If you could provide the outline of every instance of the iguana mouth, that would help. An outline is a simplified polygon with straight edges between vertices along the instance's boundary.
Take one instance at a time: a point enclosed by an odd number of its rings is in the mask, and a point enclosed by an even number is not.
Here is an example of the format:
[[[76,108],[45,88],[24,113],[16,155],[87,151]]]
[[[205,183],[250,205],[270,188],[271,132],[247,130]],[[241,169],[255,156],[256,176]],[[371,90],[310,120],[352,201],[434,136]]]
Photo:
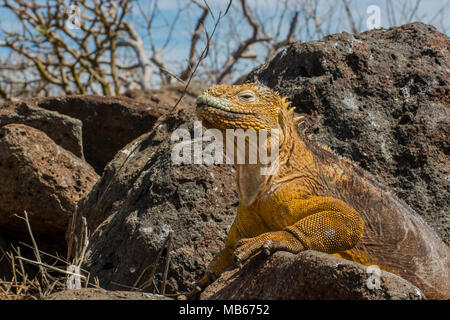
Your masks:
[[[231,104],[227,99],[223,98],[218,98],[207,95],[202,95],[197,98],[196,104],[197,102],[197,108],[211,108],[222,111],[222,112],[230,114],[243,115],[248,115],[252,113],[241,112],[233,110],[228,106]]]
[[[210,108],[216,110],[217,110],[222,113],[232,115],[230,114],[237,115],[249,115],[249,113],[237,112],[238,111],[226,110],[224,109],[219,107],[206,104],[197,104],[197,108]]]

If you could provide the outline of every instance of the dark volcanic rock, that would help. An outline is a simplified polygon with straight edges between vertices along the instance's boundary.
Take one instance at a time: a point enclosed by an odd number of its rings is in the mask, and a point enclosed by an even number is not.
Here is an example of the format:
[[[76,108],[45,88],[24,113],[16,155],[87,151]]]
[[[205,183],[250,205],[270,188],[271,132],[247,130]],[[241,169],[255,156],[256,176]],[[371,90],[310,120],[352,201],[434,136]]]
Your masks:
[[[84,159],[82,137],[82,121],[51,111],[41,108],[29,101],[20,101],[6,104],[0,107],[0,127],[11,123],[24,124],[44,132],[59,145],[65,149],[71,152],[79,158]]]
[[[184,90],[184,86],[176,85],[169,85],[160,89],[150,90],[131,90],[125,93],[125,96],[113,97],[108,97],[89,95],[80,95],[56,97],[43,97],[8,103],[0,107],[0,126],[11,123],[21,123],[43,131],[59,145],[83,159],[93,166],[97,173],[101,174],[106,164],[127,144],[143,134],[151,130],[155,122],[160,116],[169,112],[177,102],[181,94]],[[202,90],[202,86],[192,85],[187,89],[186,97],[196,97]]]
[[[166,85],[159,89],[139,90],[128,90],[123,95],[139,102],[146,103],[157,103],[159,108],[164,114],[171,110],[173,106],[177,103],[181,95],[185,91],[185,86],[177,85]],[[198,96],[204,91],[204,87],[194,83],[191,83],[187,89],[184,97],[184,101],[188,100],[194,98]]]
[[[9,124],[0,128],[0,227],[11,232],[28,233],[25,222],[13,215],[23,216],[26,209],[29,213],[30,223],[35,234],[62,237],[65,233],[68,221],[74,212],[78,200],[88,193],[98,178],[92,167],[68,151],[59,146],[43,132],[21,124]]]
[[[356,35],[344,33],[328,36],[319,41],[293,44],[283,49],[271,60],[257,68],[247,77],[247,81],[259,81],[278,91],[283,96],[287,96],[299,113],[305,113],[309,116],[304,126],[315,141],[330,147],[338,153],[349,158],[373,174],[418,212],[437,232],[445,242],[450,243],[450,163],[449,159],[450,147],[449,141],[450,131],[450,39],[432,27],[418,22],[394,28],[374,30]]]
[[[165,261],[168,253],[163,245],[169,234],[173,235],[166,293],[185,292],[191,288],[191,284],[200,277],[207,265],[223,246],[227,230],[235,216],[238,198],[235,190],[233,169],[228,166],[176,165],[171,162],[171,133],[178,128],[187,128],[192,131],[193,123],[196,119],[192,96],[187,98],[190,106],[183,102],[176,111],[168,116],[152,134],[145,134],[123,148],[107,166],[102,178],[89,195],[80,202],[73,230],[69,230],[68,235],[69,239],[80,234],[81,217],[86,217],[88,228],[92,233],[84,264],[84,268],[90,272],[91,277],[99,277],[101,287],[117,290],[132,286],[140,287],[148,280],[152,272],[152,266],[156,264],[155,282],[160,290]],[[160,249],[163,249],[161,259],[155,261]],[[72,252],[79,251],[76,244]],[[145,290],[155,290],[151,285]],[[142,272],[141,280],[137,281]]]
[[[250,260],[241,270],[237,269],[224,272],[218,280],[206,288],[201,295],[201,299],[220,300],[238,299],[242,300],[259,299],[288,300],[309,300],[328,299],[347,300],[351,299],[366,300],[382,300],[386,299],[401,300],[421,300],[425,298],[419,289],[397,275],[379,269],[379,274],[375,270],[354,262],[335,257],[331,255],[314,251],[305,251],[296,255],[286,252],[277,252],[270,257],[260,254]]]
[[[85,289],[68,290],[57,292],[50,295],[46,300],[173,300],[173,299],[160,295],[140,292],[122,291],[108,291],[103,289],[89,288],[83,288]]]
[[[117,152],[127,144],[146,132],[150,131],[154,123],[166,110],[167,106],[163,106],[158,102],[150,100],[145,103],[141,103],[127,97],[105,97],[88,95],[80,96],[74,96],[39,98],[30,100],[41,108],[51,110],[81,120],[83,124],[83,139],[84,155],[87,162],[93,166],[97,173],[101,174],[106,164],[115,156]]]

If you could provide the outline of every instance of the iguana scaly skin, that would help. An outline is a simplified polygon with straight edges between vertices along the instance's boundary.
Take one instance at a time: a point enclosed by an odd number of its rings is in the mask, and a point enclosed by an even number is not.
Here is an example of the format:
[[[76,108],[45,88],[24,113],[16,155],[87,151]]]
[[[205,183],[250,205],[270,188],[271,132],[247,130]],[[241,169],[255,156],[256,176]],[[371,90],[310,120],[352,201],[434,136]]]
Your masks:
[[[374,265],[405,278],[421,289],[428,298],[450,298],[450,266],[449,249],[413,210],[376,181],[372,176],[349,161],[314,143],[297,131],[297,122],[286,100],[267,87],[260,84],[214,85],[197,98],[197,114],[206,128],[217,128],[225,134],[225,129],[280,129],[279,141],[278,172],[274,175],[260,175],[261,164],[236,164],[238,194],[240,199],[237,216],[230,229],[224,248],[211,262],[205,275],[197,284],[197,291],[211,282],[227,268],[246,259],[261,250],[269,254],[277,250],[284,250],[294,253],[310,249],[328,253],[367,265]],[[269,134],[268,145],[272,141]]]

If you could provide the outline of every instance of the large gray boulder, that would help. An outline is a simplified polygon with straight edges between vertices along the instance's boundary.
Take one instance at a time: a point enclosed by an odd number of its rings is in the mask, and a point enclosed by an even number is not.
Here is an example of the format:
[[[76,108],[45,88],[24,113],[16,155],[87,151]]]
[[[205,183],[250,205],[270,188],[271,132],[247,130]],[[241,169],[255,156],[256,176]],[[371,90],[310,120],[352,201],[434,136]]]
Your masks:
[[[386,185],[420,214],[448,245],[450,237],[450,157],[450,94],[450,38],[437,31],[434,27],[420,23],[415,23],[389,29],[377,29],[355,35],[344,33],[328,36],[318,41],[295,43],[284,48],[271,60],[253,70],[246,81],[259,81],[278,91],[283,96],[288,97],[297,111],[308,116],[306,122],[300,126],[301,130],[305,128],[315,141],[330,147],[339,154],[351,159],[364,169],[375,175],[379,181]]]
[[[11,123],[22,124],[35,128],[45,133],[60,146],[69,151],[79,158],[84,159],[82,135],[82,121],[56,112],[47,110],[39,107],[30,101],[25,100],[16,102],[8,103],[0,107],[0,127]]]
[[[242,269],[235,269],[224,272],[218,280],[209,286],[201,295],[201,299],[208,300],[229,300],[233,299],[246,300],[316,300],[320,299],[335,300],[383,300],[387,299],[398,300],[421,300],[425,298],[419,289],[404,279],[391,273],[378,269],[374,266],[369,267],[324,253],[308,250],[295,255],[287,252],[277,252],[267,258],[264,254],[259,254],[244,265]]]
[[[84,289],[65,290],[53,293],[45,299],[48,300],[173,300],[173,299],[160,295],[146,293],[142,292],[122,291],[110,291],[102,289],[96,288],[82,288]]]
[[[233,168],[229,166],[175,165],[170,158],[173,145],[170,138],[173,131],[178,128],[185,128],[191,131],[195,120],[194,97],[186,97],[187,101],[180,104],[178,109],[164,120],[152,134],[145,134],[123,148],[106,167],[102,177],[90,193],[80,202],[73,228],[68,233],[69,243],[72,239],[71,252],[75,254],[80,251],[80,236],[82,232],[82,217],[86,218],[88,228],[91,235],[83,267],[90,272],[90,277],[98,277],[101,286],[106,289],[123,290],[131,287],[144,288],[151,293],[161,289],[166,260],[170,251],[170,261],[167,280],[166,293],[187,292],[192,288],[195,280],[199,279],[213,257],[223,246],[229,226],[234,218],[238,201]],[[173,237],[170,250],[166,241],[170,233]],[[151,276],[155,267],[154,278],[157,290],[151,283]],[[150,280],[150,286],[143,285]],[[162,255],[157,259],[160,250]]]
[[[83,125],[83,150],[86,161],[93,166],[98,174],[102,174],[103,170],[107,163],[113,159],[117,152],[134,139],[151,130],[156,120],[170,109],[176,103],[175,96],[177,89],[181,90],[180,86],[174,86],[166,89],[142,91],[133,91],[127,92],[128,96],[108,97],[89,95],[80,95],[56,97],[37,98],[29,100],[39,107],[59,113],[81,121]]]
[[[28,213],[33,233],[37,234],[63,238],[70,218],[74,212],[78,201],[89,192],[99,177],[90,165],[58,145],[43,132],[28,126],[20,124],[9,124],[0,128],[0,228],[13,234],[17,233],[28,234],[26,222],[15,215],[23,217],[25,209]]]

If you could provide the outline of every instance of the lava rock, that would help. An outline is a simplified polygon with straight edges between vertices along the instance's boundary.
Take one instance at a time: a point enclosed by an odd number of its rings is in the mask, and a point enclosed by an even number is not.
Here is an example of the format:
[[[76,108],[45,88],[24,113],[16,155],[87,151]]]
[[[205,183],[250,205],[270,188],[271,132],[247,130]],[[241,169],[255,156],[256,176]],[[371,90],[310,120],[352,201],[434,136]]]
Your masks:
[[[123,148],[107,166],[101,179],[88,196],[81,201],[74,221],[73,228],[68,230],[69,250],[74,253],[81,251],[79,236],[82,231],[82,217],[86,218],[88,229],[91,235],[83,267],[90,272],[90,277],[98,277],[101,286],[106,289],[121,290],[128,287],[144,287],[150,291],[155,290],[152,284],[145,286],[154,269],[156,288],[161,289],[166,257],[170,254],[166,293],[186,292],[191,289],[194,282],[200,278],[208,264],[223,246],[228,229],[232,222],[236,213],[238,198],[235,189],[235,178],[234,169],[229,166],[177,165],[172,162],[171,153],[174,144],[171,140],[171,133],[178,128],[184,128],[193,133],[193,123],[196,119],[193,97],[187,97],[189,101],[181,103],[175,111],[167,116],[152,133],[145,134]],[[172,235],[171,250],[167,250],[169,233]],[[161,258],[157,259],[161,249]]]
[[[246,263],[242,269],[234,269],[225,272],[201,294],[201,299],[206,300],[299,300],[403,300],[422,300],[426,298],[418,288],[399,276],[376,268],[375,266],[369,267],[325,253],[310,250],[295,254],[279,251],[268,257],[263,254],[259,254]]]
[[[0,107],[0,127],[10,123],[23,124],[29,126],[44,132],[58,145],[71,152],[79,158],[84,159],[83,151],[82,132],[82,122],[74,118],[41,108],[29,101],[25,100],[6,104]]]
[[[117,152],[130,142],[145,133],[151,130],[154,123],[166,111],[158,103],[151,101],[144,103],[139,102],[127,97],[107,97],[88,95],[78,95],[74,96],[52,97],[31,99],[32,102],[41,108],[57,112],[80,120],[83,125],[83,149],[85,158],[88,163],[93,166],[98,174],[102,174],[104,168],[109,161],[113,159]]]
[[[110,291],[102,289],[94,288],[84,288],[82,289],[66,290],[53,293],[48,297],[44,300],[173,300],[173,299],[160,295],[140,292],[124,291]]]
[[[0,227],[11,232],[28,233],[26,223],[14,215],[16,214],[23,217],[25,209],[28,213],[33,233],[64,237],[68,222],[75,210],[78,200],[88,193],[99,177],[91,166],[70,152],[59,146],[43,132],[28,126],[20,124],[9,124],[0,128],[0,189]]]

